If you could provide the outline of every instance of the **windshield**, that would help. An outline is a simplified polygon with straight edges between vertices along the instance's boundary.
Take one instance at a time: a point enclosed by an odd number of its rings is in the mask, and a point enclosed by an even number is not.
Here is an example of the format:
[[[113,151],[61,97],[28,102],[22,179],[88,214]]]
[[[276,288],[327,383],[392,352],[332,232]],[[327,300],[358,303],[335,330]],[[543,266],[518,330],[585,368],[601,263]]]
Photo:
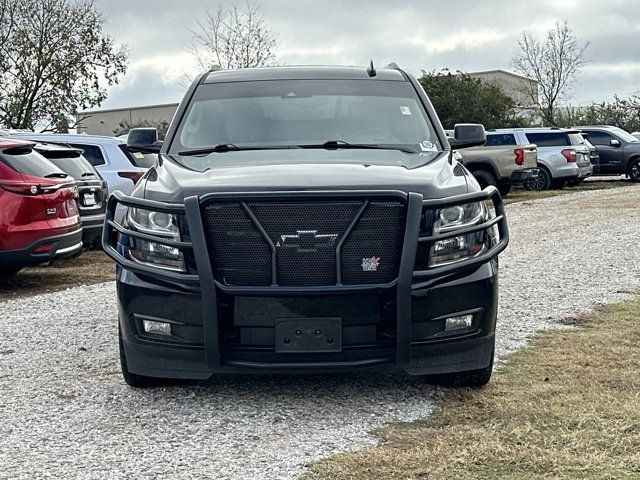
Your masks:
[[[56,155],[48,155],[47,152],[41,152],[45,157],[63,171],[77,180],[90,180],[98,178],[98,177],[94,169],[82,155],[78,154],[73,155],[66,152],[66,156]]]
[[[617,136],[623,141],[631,143],[640,143],[640,140],[634,136],[622,129],[617,127],[613,127],[609,129],[609,131]]]
[[[62,178],[67,175],[58,167],[45,158],[30,147],[16,147],[3,150],[1,157],[7,165],[19,173],[29,175],[40,177],[47,177],[54,176]]]
[[[417,152],[442,150],[440,144],[411,84],[407,82],[360,80],[290,80],[286,81],[259,81],[201,85],[196,92],[170,148],[169,153],[228,144],[238,147],[261,147],[270,148],[321,145],[329,141],[344,142],[361,145],[375,145],[407,148]]]

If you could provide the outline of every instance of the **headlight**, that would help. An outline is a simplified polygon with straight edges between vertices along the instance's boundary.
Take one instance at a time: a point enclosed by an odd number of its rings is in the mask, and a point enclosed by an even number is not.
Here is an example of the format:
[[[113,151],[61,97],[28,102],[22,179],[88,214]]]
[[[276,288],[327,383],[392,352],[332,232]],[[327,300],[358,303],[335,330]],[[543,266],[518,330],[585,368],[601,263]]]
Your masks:
[[[477,232],[453,237],[435,242],[430,255],[429,266],[437,266],[451,263],[475,256],[483,252],[495,244],[496,239],[493,230],[489,231],[484,230]],[[436,211],[433,231],[436,235],[483,223],[489,219],[489,213],[484,201],[444,208]]]
[[[180,271],[186,271],[183,253],[177,248],[151,241],[134,238],[129,238],[129,255],[137,262],[157,267]],[[176,215],[136,208],[129,208],[126,217],[127,226],[132,229],[146,234],[178,240],[180,239],[179,221]]]
[[[179,236],[178,220],[176,215],[136,208],[129,208],[127,212],[127,219],[130,226],[141,232],[156,235],[172,237],[178,240]]]

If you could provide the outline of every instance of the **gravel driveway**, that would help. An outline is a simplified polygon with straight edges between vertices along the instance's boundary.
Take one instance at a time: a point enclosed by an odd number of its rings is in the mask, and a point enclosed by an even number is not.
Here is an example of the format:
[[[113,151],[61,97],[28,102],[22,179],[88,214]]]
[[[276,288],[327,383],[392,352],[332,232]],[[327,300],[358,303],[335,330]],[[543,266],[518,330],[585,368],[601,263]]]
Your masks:
[[[131,390],[121,381],[117,356],[117,332],[114,283],[64,291],[0,304],[0,478],[95,478],[154,477],[272,479],[295,478],[308,462],[341,450],[356,448],[374,440],[367,432],[389,421],[414,419],[427,415],[438,392],[414,377],[381,374],[307,377],[223,377],[212,383],[142,391]],[[640,186],[603,191],[591,191],[510,205],[508,211],[513,243],[501,258],[501,306],[498,331],[498,352],[501,356],[523,344],[530,332],[553,325],[557,320],[589,309],[596,304],[617,301],[637,283],[640,264],[637,247],[640,235]]]

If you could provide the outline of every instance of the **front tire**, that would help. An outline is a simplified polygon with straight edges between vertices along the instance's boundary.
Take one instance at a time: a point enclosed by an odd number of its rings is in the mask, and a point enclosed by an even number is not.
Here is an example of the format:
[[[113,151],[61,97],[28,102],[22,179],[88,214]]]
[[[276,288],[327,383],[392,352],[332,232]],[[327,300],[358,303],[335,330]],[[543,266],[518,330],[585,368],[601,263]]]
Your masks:
[[[524,185],[525,189],[529,191],[541,191],[549,189],[551,185],[552,180],[550,172],[544,168],[540,168],[538,176],[534,178],[529,179]]]
[[[430,375],[426,376],[426,380],[430,383],[441,386],[452,388],[480,388],[488,384],[492,375],[494,359],[494,353],[492,351],[490,363],[487,367],[479,369],[467,371],[444,374]]]
[[[627,173],[631,181],[638,183],[640,182],[640,158],[632,159],[628,167],[628,171]]]
[[[119,352],[122,375],[125,382],[128,386],[135,388],[148,388],[166,385],[170,382],[168,379],[143,376],[129,372],[126,359],[126,355],[124,350],[121,330],[119,327]]]

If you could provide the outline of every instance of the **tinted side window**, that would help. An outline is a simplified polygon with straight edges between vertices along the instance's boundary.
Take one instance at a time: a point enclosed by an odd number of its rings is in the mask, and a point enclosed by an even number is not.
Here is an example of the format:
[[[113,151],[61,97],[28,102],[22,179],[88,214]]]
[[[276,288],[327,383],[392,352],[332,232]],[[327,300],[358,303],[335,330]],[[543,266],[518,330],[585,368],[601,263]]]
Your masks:
[[[487,136],[487,140],[485,146],[495,146],[512,145],[516,145],[515,135],[511,134],[491,134]]]
[[[150,168],[156,163],[158,156],[157,154],[148,154],[137,152],[130,152],[126,145],[122,144],[118,146],[120,149],[133,165],[143,168]]]
[[[588,140],[594,145],[610,145],[610,141],[615,138],[613,136],[607,133],[598,131],[587,131],[588,135]]]
[[[88,160],[91,165],[95,166],[104,165],[106,162],[102,153],[101,149],[97,146],[93,145],[75,144],[68,144],[72,147],[82,149],[84,157]]]
[[[535,144],[539,147],[543,147],[566,146],[571,145],[571,141],[567,133],[561,132],[551,132],[537,133],[525,133],[530,143]]]

